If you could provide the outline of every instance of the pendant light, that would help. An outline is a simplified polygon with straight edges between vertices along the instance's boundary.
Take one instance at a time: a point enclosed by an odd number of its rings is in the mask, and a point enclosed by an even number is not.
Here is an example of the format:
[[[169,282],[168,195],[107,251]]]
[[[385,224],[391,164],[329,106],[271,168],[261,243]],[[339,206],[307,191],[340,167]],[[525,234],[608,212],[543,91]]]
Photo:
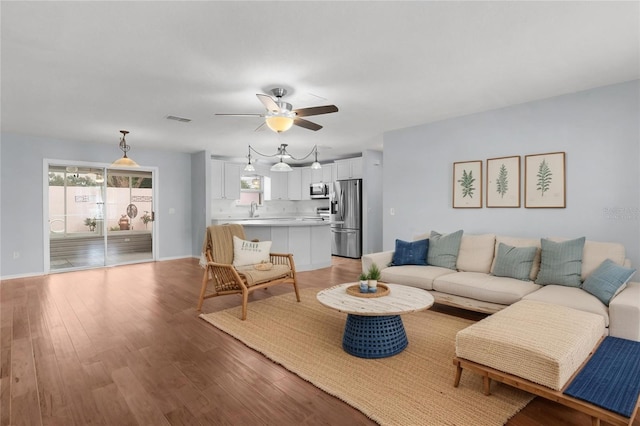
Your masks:
[[[127,157],[127,153],[131,147],[126,143],[125,136],[130,132],[126,130],[121,130],[122,136],[120,140],[119,147],[124,153],[123,157],[115,161],[111,165],[111,167],[140,167],[137,163],[131,159]]]

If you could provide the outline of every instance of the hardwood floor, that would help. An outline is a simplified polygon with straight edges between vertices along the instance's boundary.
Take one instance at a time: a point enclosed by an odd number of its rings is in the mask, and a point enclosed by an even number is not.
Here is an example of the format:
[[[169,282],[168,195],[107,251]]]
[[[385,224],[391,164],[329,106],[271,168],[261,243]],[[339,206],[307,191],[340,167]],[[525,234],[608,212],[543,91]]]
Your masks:
[[[123,266],[3,281],[0,286],[0,425],[351,425],[370,425],[375,424],[355,409],[318,389],[198,318],[196,307],[202,271],[194,258]],[[512,426],[559,425],[590,425],[589,417],[554,403],[537,398],[507,423]],[[360,269],[360,261],[335,257],[333,267],[299,274],[300,287],[324,287],[356,279]],[[202,311],[211,312],[240,304],[240,296],[225,296],[206,300]],[[277,286],[250,296],[255,300],[292,291],[290,286]],[[441,312],[473,319],[483,318],[481,314],[435,305]]]

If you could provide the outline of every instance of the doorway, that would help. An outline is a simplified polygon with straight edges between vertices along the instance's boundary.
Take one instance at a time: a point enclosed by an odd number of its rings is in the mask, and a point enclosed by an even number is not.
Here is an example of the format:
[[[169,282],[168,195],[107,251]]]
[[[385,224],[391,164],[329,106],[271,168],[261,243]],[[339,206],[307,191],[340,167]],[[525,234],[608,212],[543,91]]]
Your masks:
[[[56,272],[150,261],[154,260],[154,171],[113,169],[88,165],[60,164],[48,164],[47,201],[45,205],[48,212],[48,272]]]

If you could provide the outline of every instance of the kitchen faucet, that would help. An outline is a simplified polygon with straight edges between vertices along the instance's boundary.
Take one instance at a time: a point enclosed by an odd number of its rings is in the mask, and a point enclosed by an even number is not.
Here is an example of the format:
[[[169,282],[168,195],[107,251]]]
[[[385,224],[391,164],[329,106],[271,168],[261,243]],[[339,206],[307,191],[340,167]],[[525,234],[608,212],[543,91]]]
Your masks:
[[[250,205],[250,209],[249,213],[250,217],[257,217],[257,215],[255,214],[258,208],[258,206],[257,202],[253,201],[252,201]]]

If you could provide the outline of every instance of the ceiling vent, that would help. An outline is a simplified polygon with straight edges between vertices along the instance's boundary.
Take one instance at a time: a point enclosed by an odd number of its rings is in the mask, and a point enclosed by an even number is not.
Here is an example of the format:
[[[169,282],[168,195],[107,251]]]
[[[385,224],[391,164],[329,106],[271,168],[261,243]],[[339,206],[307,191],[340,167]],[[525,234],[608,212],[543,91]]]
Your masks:
[[[185,123],[191,122],[193,120],[186,118],[170,115],[168,115],[165,119],[177,121]]]

